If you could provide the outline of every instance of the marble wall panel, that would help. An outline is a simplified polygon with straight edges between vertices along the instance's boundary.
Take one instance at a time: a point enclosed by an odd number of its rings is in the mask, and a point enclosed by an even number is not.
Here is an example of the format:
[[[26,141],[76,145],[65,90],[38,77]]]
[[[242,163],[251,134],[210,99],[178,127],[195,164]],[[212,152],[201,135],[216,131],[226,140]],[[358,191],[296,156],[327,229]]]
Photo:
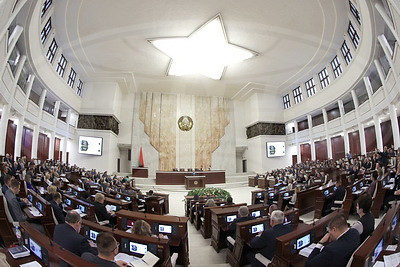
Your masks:
[[[176,103],[177,99],[176,95],[167,94],[163,94],[161,98],[161,108],[160,135],[159,161],[160,170],[171,170],[176,167],[176,110]]]
[[[139,118],[144,124],[145,120],[146,103],[147,92],[146,94],[146,92],[142,92],[141,95],[140,99],[139,112]]]
[[[151,136],[150,132],[151,128],[151,119],[152,101],[153,93],[149,92],[148,91],[146,98],[145,116],[144,121],[144,127],[145,133]]]
[[[195,129],[195,166],[199,168],[208,168],[211,164],[211,122],[210,110],[211,108],[211,97],[195,96],[195,114],[196,118]]]
[[[160,140],[160,131],[161,111],[161,97],[162,97],[161,93],[153,93],[152,100],[152,108],[151,117],[151,123],[150,134],[149,133],[151,145],[152,144],[157,150],[159,150]]]

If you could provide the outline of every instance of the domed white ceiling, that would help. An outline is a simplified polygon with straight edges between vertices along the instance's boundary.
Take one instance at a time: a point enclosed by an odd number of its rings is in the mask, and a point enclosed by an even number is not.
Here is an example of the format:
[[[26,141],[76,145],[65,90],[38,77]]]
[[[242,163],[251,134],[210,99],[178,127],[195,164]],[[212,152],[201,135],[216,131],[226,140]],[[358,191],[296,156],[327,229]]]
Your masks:
[[[88,81],[117,81],[123,86],[140,91],[156,91],[232,97],[244,88],[256,87],[260,90],[274,91],[278,93],[288,89],[292,89],[316,73],[334,57],[343,41],[343,37],[348,24],[348,0],[253,0],[249,1],[237,0],[176,0],[172,1],[158,0],[65,0],[56,2],[54,15],[57,40],[76,70]],[[146,40],[153,38],[166,37],[188,36],[219,12],[222,17],[229,42],[258,52],[259,56],[227,67],[222,79],[217,81],[200,75],[184,76],[178,77],[165,75],[170,58],[158,50]]]

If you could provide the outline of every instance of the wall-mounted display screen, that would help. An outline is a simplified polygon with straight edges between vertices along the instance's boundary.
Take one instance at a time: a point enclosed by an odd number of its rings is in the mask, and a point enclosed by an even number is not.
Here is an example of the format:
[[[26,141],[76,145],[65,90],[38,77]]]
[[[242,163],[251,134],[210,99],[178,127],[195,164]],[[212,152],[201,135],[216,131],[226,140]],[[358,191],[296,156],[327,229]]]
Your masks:
[[[266,145],[267,157],[280,157],[285,156],[285,142],[267,142]]]
[[[79,136],[78,152],[82,154],[95,155],[101,156],[102,154],[103,138],[99,137],[98,137]]]

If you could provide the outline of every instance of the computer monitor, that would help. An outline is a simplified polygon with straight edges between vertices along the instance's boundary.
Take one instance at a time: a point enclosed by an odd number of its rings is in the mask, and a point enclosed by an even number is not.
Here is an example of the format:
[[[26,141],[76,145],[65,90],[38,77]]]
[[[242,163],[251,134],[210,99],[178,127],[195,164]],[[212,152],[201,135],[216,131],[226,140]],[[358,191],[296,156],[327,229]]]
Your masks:
[[[127,201],[131,201],[131,197],[129,196],[125,196],[125,200]]]
[[[297,239],[296,242],[296,249],[299,250],[309,245],[310,245],[311,241],[311,235],[310,233],[302,237]]]
[[[41,246],[33,240],[30,237],[29,239],[29,247],[32,252],[38,257],[41,259],[43,259],[42,250]]]
[[[337,189],[336,185],[334,188],[333,186],[333,190],[336,191]]]
[[[251,228],[251,233],[254,234],[264,231],[264,224],[258,224],[256,225],[252,225]]]
[[[36,208],[41,212],[43,212],[43,204],[39,201],[37,201],[36,204]]]
[[[89,239],[94,240],[92,241],[96,241],[97,235],[100,233],[96,231],[95,231],[91,229],[89,231]]]
[[[256,194],[257,199],[258,198],[262,198],[262,192],[260,192]]]
[[[27,198],[29,201],[29,202],[33,203],[33,198],[32,194],[27,194]]]
[[[259,210],[257,211],[255,211],[251,212],[251,216],[256,218],[261,216],[261,211]]]
[[[364,183],[362,182],[360,182],[360,187],[363,187],[364,185]]]
[[[376,247],[375,247],[372,258],[372,263],[375,263],[379,255],[383,249],[383,238],[382,238]]]
[[[159,233],[170,234],[172,233],[172,226],[170,225],[163,225],[161,223],[158,227],[158,231]]]
[[[325,197],[329,196],[329,190],[325,190],[324,193]]]
[[[135,242],[130,241],[129,244],[129,251],[132,253],[136,253],[142,255],[146,254],[146,253],[148,250],[148,246],[146,244],[142,244]]]
[[[382,180],[382,185],[385,186],[386,185],[386,181],[384,180]]]
[[[237,215],[228,215],[230,216],[226,216],[226,221],[229,223],[236,219],[237,217]]]
[[[117,199],[121,199],[121,195],[119,194],[118,194],[114,197]]]
[[[356,192],[357,191],[357,187],[355,186],[352,187],[352,192]]]
[[[67,206],[71,206],[72,202],[70,199],[65,199],[65,203]]]
[[[78,196],[78,191],[74,191],[73,194],[76,196]]]
[[[274,196],[274,193],[269,193],[269,196],[272,197]]]
[[[289,192],[285,192],[284,195],[284,197],[288,197],[289,196]]]
[[[79,205],[78,207],[81,212],[83,213],[87,213],[87,207],[83,205]]]

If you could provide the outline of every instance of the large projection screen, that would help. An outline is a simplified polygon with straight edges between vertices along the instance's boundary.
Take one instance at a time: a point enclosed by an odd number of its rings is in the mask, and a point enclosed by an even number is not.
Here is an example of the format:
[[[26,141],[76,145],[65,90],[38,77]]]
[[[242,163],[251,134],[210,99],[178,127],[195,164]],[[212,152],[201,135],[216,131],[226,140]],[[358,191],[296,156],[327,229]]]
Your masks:
[[[82,154],[93,155],[101,156],[102,154],[103,139],[104,138],[98,137],[79,136],[78,152]]]

